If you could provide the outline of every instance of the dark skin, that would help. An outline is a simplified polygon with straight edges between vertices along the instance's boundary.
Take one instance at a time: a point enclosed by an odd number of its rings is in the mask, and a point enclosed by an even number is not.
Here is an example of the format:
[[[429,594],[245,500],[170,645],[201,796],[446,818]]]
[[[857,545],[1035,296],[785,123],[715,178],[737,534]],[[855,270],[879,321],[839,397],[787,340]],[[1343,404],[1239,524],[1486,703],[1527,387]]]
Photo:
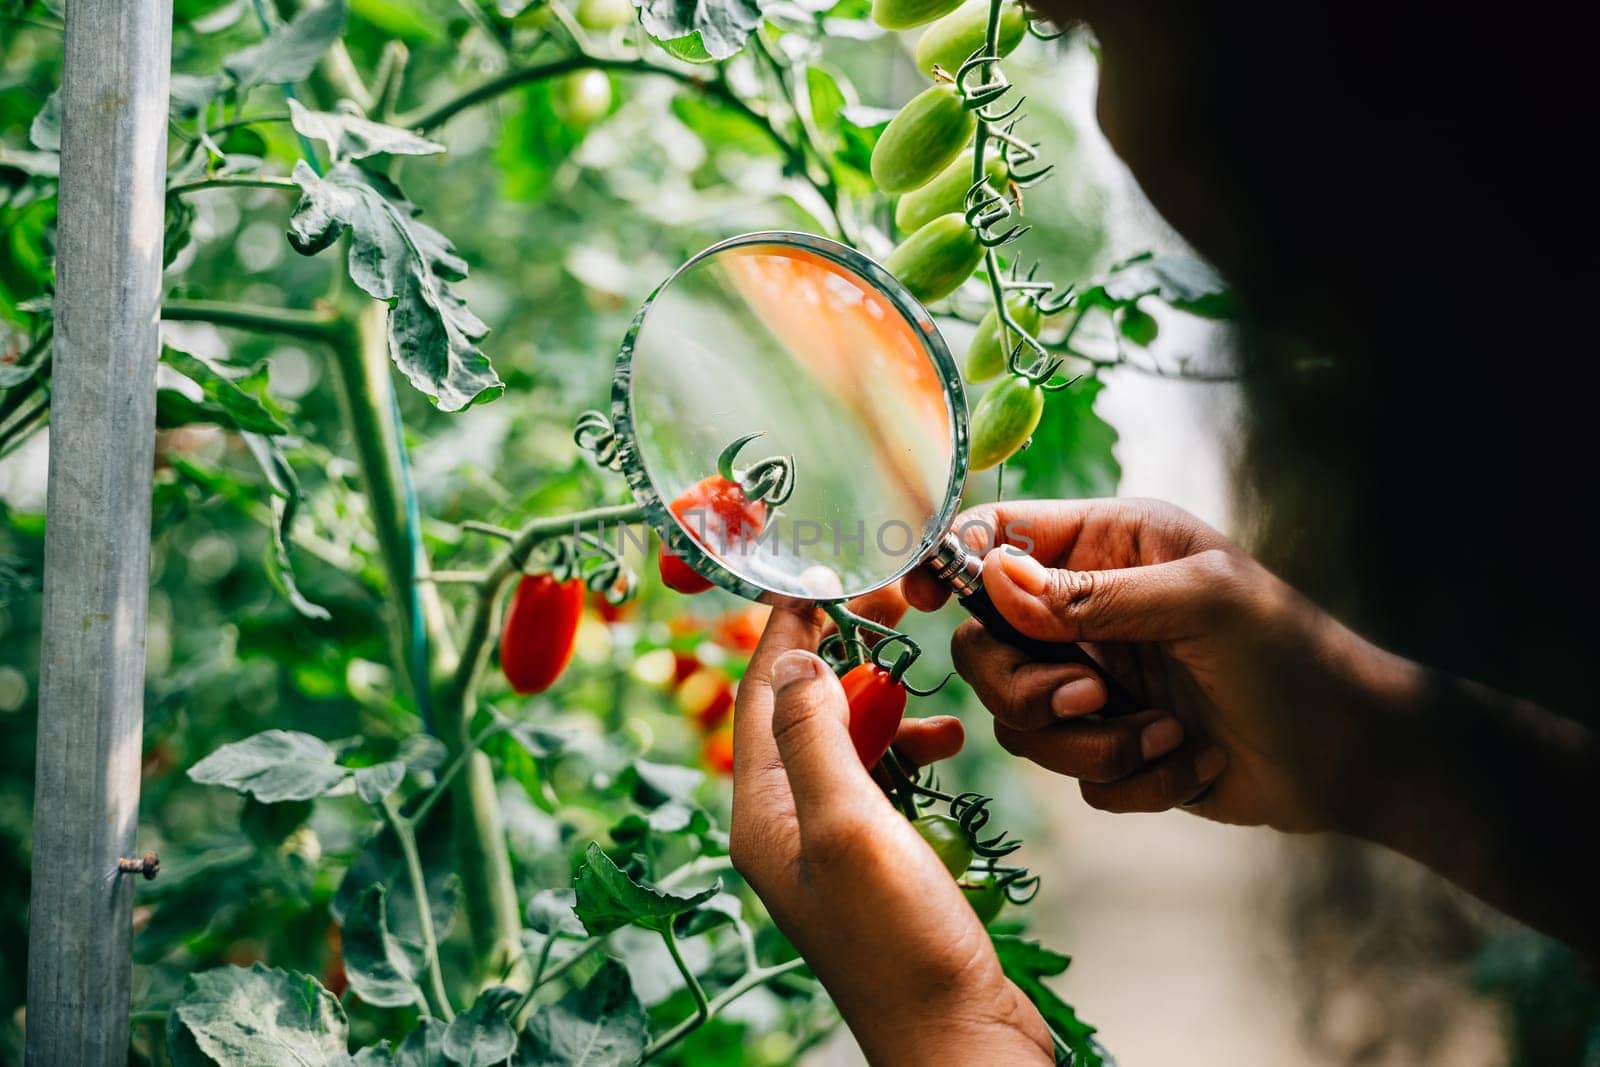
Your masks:
[[[1572,470],[1593,467],[1569,442],[1570,427],[1592,424],[1592,399],[1535,375],[1506,375],[1506,354],[1526,346],[1527,320],[1510,303],[1483,305],[1486,274],[1505,270],[1546,308],[1582,307],[1599,283],[1596,221],[1584,172],[1564,159],[1589,93],[1586,16],[1535,3],[1515,16],[1537,48],[1492,50],[1484,23],[1420,5],[1387,6],[1379,16],[1316,4],[1237,6],[1045,2],[1048,15],[1092,22],[1103,46],[1100,120],[1158,209],[1234,282],[1244,305],[1241,346],[1261,514],[1273,568],[1172,506],[1130,500],[1009,504],[988,528],[1028,521],[1032,558],[1000,548],[985,558],[984,582],[998,609],[1025,635],[1086,644],[1143,706],[1131,716],[1101,721],[1105,687],[1083,667],[1031,662],[968,621],[952,639],[957,668],[995,718],[995,737],[1006,750],[1075,780],[1089,804],[1110,811],[1186,810],[1219,821],[1351,834],[1409,855],[1497,907],[1590,953],[1600,953],[1600,920],[1574,851],[1599,818],[1600,736],[1577,720],[1594,715],[1596,570],[1585,565],[1588,502],[1572,502]],[[736,731],[748,772],[735,777],[733,857],[823,979],[873,1063],[1050,1062],[1037,1019],[976,937],[946,875],[850,758],[842,693],[811,665],[822,621],[806,609],[779,609],[740,689]],[[948,596],[925,574],[856,606],[884,622]],[[782,787],[825,767],[834,799],[817,816]],[[870,959],[890,956],[917,970],[915,995],[871,978]],[[801,901],[833,890],[851,899],[844,912],[812,917]],[[1576,719],[1461,678],[1468,673],[1569,709]],[[873,901],[916,901],[917,923]]]

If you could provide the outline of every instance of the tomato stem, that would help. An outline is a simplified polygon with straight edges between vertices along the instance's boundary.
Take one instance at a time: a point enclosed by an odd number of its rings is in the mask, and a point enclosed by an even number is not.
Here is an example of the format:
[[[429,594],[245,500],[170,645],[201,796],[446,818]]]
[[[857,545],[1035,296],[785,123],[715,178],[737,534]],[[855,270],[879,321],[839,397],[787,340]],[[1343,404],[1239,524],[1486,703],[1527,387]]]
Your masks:
[[[439,958],[438,946],[425,880],[412,824],[400,816],[392,795],[383,798],[379,805],[386,821],[399,842],[416,907],[425,965],[427,966],[433,1008],[448,1022],[455,1017],[444,984]]]

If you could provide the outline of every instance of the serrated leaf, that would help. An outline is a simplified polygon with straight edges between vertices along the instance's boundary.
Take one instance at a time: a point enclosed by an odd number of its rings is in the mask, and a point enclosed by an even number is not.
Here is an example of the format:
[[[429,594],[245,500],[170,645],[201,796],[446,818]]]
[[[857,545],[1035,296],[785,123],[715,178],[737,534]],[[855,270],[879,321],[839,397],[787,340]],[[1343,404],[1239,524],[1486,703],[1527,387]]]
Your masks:
[[[1029,446],[1006,462],[1008,485],[1013,474],[1020,474],[1016,494],[1040,498],[1082,499],[1115,495],[1121,472],[1114,450],[1118,437],[1116,430],[1096,413],[1093,405],[1104,384],[1097,379],[1084,379],[1063,390],[1048,394],[1043,415]]]
[[[389,303],[388,336],[391,359],[413,384],[445,411],[457,411],[478,400],[495,398],[505,390],[488,359],[475,345],[489,330],[447,283],[465,278],[468,268],[445,237],[415,218],[416,211],[390,181],[343,162],[319,178],[303,160],[297,163],[292,176],[304,192],[290,219],[289,242],[300,253],[310,255],[330,245],[346,228],[352,233],[347,263],[350,277],[365,293]]]
[[[372,885],[358,898],[354,907],[346,914],[341,931],[341,947],[351,988],[366,1002],[378,1007],[396,1007],[419,1002],[419,991],[415,983],[420,963],[390,931],[387,916],[386,889],[381,885]]]
[[[292,126],[307,137],[326,143],[333,161],[358,160],[381,154],[415,156],[443,153],[447,147],[402,128],[387,125],[367,119],[349,101],[340,101],[338,113],[311,111],[294,99],[288,101]]]
[[[221,785],[252,796],[262,803],[309,800],[339,791],[348,791],[349,770],[335,763],[336,753],[325,742],[311,735],[295,731],[269,730],[246,739],[224,745],[190,768],[188,775],[196,783]]]
[[[630,813],[613,825],[609,832],[612,840],[622,847],[634,847],[651,834],[670,836],[686,834],[703,834],[710,829],[710,817],[701,809],[676,801],[670,801],[646,813]]]
[[[378,805],[401,784],[406,772],[406,763],[397,760],[357,769],[354,773],[354,781],[357,794],[365,803]]]
[[[575,913],[576,895],[572,889],[545,889],[534,894],[526,907],[526,920],[529,928],[546,936],[565,936],[579,938],[584,937],[585,929]]]
[[[445,1059],[462,1067],[487,1067],[505,1062],[516,1051],[517,1035],[502,1008],[507,1002],[520,999],[515,991],[503,986],[494,986],[484,990],[472,1006],[449,1023],[444,1035],[442,1050]]]
[[[608,960],[582,988],[568,991],[558,1002],[540,1007],[526,1024],[514,1063],[516,1067],[627,1067],[640,1061],[647,1043],[647,1018],[633,990],[626,967],[614,960]]]
[[[29,127],[29,141],[35,148],[46,152],[59,153],[61,146],[61,112],[60,89],[50,93],[32,120]]]
[[[275,438],[242,431],[239,437],[262,471],[269,490],[269,505],[274,517],[268,549],[266,570],[269,579],[297,613],[309,619],[325,620],[332,617],[326,609],[310,601],[299,590],[288,548],[292,528],[301,500],[299,480]]]
[[[642,0],[639,6],[641,23],[647,32],[658,41],[673,41],[698,33],[701,46],[710,60],[722,60],[739,52],[752,32],[759,26],[762,17],[760,0]]]
[[[639,883],[618,867],[597,843],[591,842],[585,852],[584,860],[575,877],[576,912],[590,936],[599,936],[629,925],[636,925],[659,932],[677,915],[689,911],[715,896],[721,889],[720,879],[711,886],[695,892],[680,894]]]
[[[167,1015],[168,1048],[178,1066],[225,1064],[229,1067],[279,1067],[287,1062],[308,1067],[348,1065],[348,1022],[339,1001],[312,977],[255,964],[251,968],[222,967],[189,976],[182,995]]]
[[[693,937],[723,925],[738,922],[742,917],[742,903],[738,897],[725,892],[718,894],[693,911],[679,916],[674,921],[674,930],[679,938]]]
[[[262,83],[292,83],[306,78],[321,57],[343,33],[347,15],[345,0],[330,0],[322,5],[303,9],[289,23],[275,28],[261,41],[229,56],[222,63],[241,91]]]
[[[280,419],[284,414],[268,393],[268,375],[265,360],[249,371],[239,373],[202,355],[181,349],[169,341],[164,344],[161,360],[188,378],[201,388],[205,401],[200,410],[214,413],[219,424],[240,430],[272,436],[288,434],[288,428]]]
[[[1096,1029],[1078,1018],[1074,1010],[1057,996],[1041,979],[1062,974],[1070,963],[1070,958],[1042,947],[1038,942],[1024,940],[1017,935],[992,935],[992,941],[1004,973],[1030,999],[1046,1022],[1072,1053],[1074,1067],[1112,1067],[1112,1061],[1094,1037]]]

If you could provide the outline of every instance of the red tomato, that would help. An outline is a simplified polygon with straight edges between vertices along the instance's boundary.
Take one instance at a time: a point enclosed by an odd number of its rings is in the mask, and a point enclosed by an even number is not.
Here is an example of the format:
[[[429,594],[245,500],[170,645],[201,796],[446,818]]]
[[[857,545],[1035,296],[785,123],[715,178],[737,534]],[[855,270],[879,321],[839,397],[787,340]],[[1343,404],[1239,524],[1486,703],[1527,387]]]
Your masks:
[[[734,704],[734,693],[731,681],[725,673],[715,668],[707,668],[693,672],[683,681],[678,690],[678,703],[684,714],[692,716],[703,733],[714,731],[726,721]]]
[[[613,604],[602,591],[597,591],[590,594],[589,601],[597,615],[605,622],[609,624],[616,623],[624,620],[632,615],[635,607],[635,602],[631,600],[626,601],[620,604]]]
[[[505,617],[501,638],[500,657],[502,669],[515,692],[525,695],[539,693],[549,688],[560,676],[572,658],[584,597],[584,584],[576,578],[562,583],[547,573],[522,577]]]
[[[763,501],[751,501],[740,486],[717,473],[702,480],[671,503],[669,508],[691,538],[716,551],[723,550],[762,531],[767,515],[767,506]],[[658,558],[659,570],[664,584],[680,593],[695,594],[711,589],[713,583],[695,571],[663,543]]]
[[[704,765],[713,772],[725,776],[730,776],[733,771],[733,742],[731,729],[723,729],[710,734],[705,739],[702,745],[701,757]]]
[[[716,642],[731,650],[748,653],[753,651],[759,642],[771,610],[768,605],[752,604],[743,609],[726,613],[716,622],[714,631]]]
[[[348,987],[348,979],[342,953],[342,943],[341,930],[337,923],[330,922],[325,932],[326,959],[321,978],[322,984],[336,997],[342,997]]]
[[[848,700],[850,715],[848,730],[859,757],[868,769],[873,768],[882,758],[896,734],[907,705],[907,691],[899,681],[892,678],[889,671],[872,663],[863,663],[853,668],[842,677],[841,681]]]
[[[699,659],[693,654],[674,651],[673,656],[674,664],[672,681],[674,686],[678,686],[700,669],[702,665]]]

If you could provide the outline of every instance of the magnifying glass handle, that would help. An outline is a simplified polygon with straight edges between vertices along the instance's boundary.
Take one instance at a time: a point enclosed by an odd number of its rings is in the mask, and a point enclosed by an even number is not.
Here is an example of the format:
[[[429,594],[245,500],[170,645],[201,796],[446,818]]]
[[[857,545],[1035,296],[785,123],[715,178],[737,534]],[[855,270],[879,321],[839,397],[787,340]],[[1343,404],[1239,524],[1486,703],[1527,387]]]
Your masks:
[[[1108,698],[1101,715],[1125,714],[1138,710],[1138,705],[1131,694],[1111,676],[1087,651],[1077,644],[1042,641],[1023,634],[1001,615],[983,586],[981,574],[982,560],[966,550],[954,533],[949,533],[929,563],[937,577],[951,588],[960,602],[994,637],[1023,651],[1041,662],[1074,663],[1089,667],[1099,676],[1107,690]]]

